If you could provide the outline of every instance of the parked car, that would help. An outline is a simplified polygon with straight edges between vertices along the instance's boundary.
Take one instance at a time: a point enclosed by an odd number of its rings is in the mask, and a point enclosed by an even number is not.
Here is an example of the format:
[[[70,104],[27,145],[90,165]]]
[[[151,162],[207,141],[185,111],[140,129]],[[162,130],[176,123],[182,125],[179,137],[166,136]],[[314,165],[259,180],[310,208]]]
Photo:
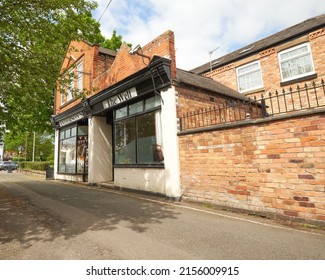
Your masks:
[[[2,161],[4,162],[0,162],[0,170],[8,170],[10,167],[12,170],[16,170],[18,169],[18,165],[14,162],[10,161]]]

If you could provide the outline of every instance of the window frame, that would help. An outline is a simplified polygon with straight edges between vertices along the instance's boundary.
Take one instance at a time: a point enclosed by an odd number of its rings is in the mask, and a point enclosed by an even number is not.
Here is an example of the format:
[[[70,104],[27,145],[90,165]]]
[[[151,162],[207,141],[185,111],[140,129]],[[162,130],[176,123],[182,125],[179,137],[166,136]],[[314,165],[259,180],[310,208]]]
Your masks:
[[[61,106],[65,105],[66,104],[75,99],[76,94],[76,92],[78,96],[83,91],[84,81],[84,62],[83,60],[79,60],[79,62],[74,64],[69,68],[63,78],[67,80],[67,82],[66,83],[61,85],[60,89],[61,97],[60,95]]]
[[[289,81],[294,80],[312,75],[316,73],[315,70],[313,58],[311,49],[309,41],[305,43],[299,44],[294,46],[278,52],[278,59],[280,71],[281,78],[281,82],[285,82]],[[283,75],[282,63],[285,62],[301,57],[307,55],[305,54],[309,54],[309,55],[311,62],[312,71],[301,74],[287,78],[284,78]],[[285,59],[280,59],[283,54],[291,52],[297,49],[305,47],[306,46],[307,48],[307,52]]]
[[[256,61],[253,61],[237,67],[236,70],[236,74],[238,87],[238,91],[241,93],[243,93],[260,89],[262,89],[264,86],[262,71],[260,61],[258,60],[254,60]],[[258,72],[260,73],[261,83],[260,85],[255,86],[241,90],[240,85],[241,87],[240,81],[240,77],[246,76],[246,75],[254,73],[254,72]],[[239,71],[254,64],[257,64],[258,68],[257,70],[251,70],[243,74],[239,74]]]
[[[120,107],[115,109],[113,113],[113,141],[114,145],[113,152],[113,165],[115,168],[140,167],[138,168],[145,167],[149,167],[159,168],[164,167],[164,160],[157,163],[153,161],[149,163],[143,163],[139,162],[139,152],[138,143],[139,139],[138,130],[138,118],[147,114],[159,112],[159,135],[161,143],[160,147],[163,151],[163,143],[161,121],[161,103],[160,99],[159,105],[155,104],[149,106],[151,107],[146,107],[146,101],[153,97],[159,99],[159,96],[150,96],[149,98],[138,100],[129,104]],[[135,156],[135,163],[116,163],[116,124],[125,121],[134,119],[135,141],[135,146],[134,150]],[[137,112],[132,114],[130,111],[130,107],[142,101],[142,112]],[[127,108],[126,115],[116,118],[117,111],[123,109]],[[157,138],[157,132],[156,135]]]
[[[74,125],[62,128],[59,132],[58,158],[58,163],[57,170],[58,174],[82,175],[88,175],[88,151],[87,153],[89,136],[88,133],[88,128],[86,134],[79,130],[80,127],[88,127],[88,125],[75,124],[77,125]],[[62,142],[66,140],[71,140],[71,142],[74,142],[74,172],[66,172],[67,169],[65,165],[65,171],[61,171],[60,168],[62,164],[60,163],[61,157],[61,150]],[[83,144],[79,142],[82,141],[86,150],[84,150],[83,159],[83,164],[84,164],[82,172],[78,172],[78,164],[80,161],[78,158],[78,150]],[[68,164],[63,164],[66,165]]]
[[[76,83],[76,87],[78,91],[78,93],[81,93],[83,90],[83,72],[84,74],[83,67],[83,61],[81,61],[77,64],[76,69],[76,78],[77,76]]]

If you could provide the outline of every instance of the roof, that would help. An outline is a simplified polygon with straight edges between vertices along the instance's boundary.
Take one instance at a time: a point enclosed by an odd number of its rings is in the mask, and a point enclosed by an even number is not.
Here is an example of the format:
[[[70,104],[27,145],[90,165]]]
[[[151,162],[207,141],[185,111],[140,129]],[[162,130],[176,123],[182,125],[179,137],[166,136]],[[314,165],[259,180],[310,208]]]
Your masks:
[[[318,16],[308,19],[302,22],[281,31],[244,47],[239,49],[224,56],[220,57],[216,59],[211,62],[214,69],[230,63],[243,58],[259,52],[260,51],[275,46],[311,32],[325,26],[325,14],[323,14]],[[198,74],[202,74],[210,70],[210,62],[198,67],[190,71]]]
[[[177,75],[175,82],[181,84],[179,85],[184,84],[196,87],[205,90],[207,90],[216,94],[224,96],[233,99],[241,100],[245,100],[249,99],[247,97],[228,87],[210,78],[199,75],[192,72],[187,71],[179,69],[178,68],[176,73]]]
[[[115,57],[117,53],[115,50],[108,49],[101,47],[99,47],[99,52],[107,55],[113,56]]]
[[[97,46],[99,47],[99,51],[100,53],[108,55],[113,56],[115,57],[117,53],[115,50],[113,50],[105,48],[98,46],[100,45],[96,43],[92,43],[88,41],[82,41],[92,47]]]

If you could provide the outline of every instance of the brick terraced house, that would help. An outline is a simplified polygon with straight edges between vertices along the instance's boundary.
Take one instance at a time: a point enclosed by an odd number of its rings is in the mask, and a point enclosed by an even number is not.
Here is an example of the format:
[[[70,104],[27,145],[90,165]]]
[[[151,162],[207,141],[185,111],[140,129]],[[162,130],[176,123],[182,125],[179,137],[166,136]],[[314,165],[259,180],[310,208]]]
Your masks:
[[[314,80],[320,80],[325,77],[325,54],[324,50],[325,40],[325,14],[304,21],[258,41],[211,61],[192,70],[195,73],[209,77],[245,95],[252,95],[272,93],[284,87],[295,87],[299,83],[310,82]]]

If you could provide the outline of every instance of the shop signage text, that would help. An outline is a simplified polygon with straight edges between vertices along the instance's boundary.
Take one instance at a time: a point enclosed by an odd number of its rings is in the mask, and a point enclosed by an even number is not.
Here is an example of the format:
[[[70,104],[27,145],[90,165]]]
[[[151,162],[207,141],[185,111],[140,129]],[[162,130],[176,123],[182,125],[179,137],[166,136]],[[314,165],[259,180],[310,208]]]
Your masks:
[[[79,120],[84,118],[84,116],[82,112],[81,111],[80,113],[73,115],[61,121],[59,121],[59,126],[61,127],[71,123],[73,123]]]
[[[137,92],[135,87],[132,88],[124,92],[118,94],[108,99],[103,101],[103,107],[106,109],[114,106],[118,104],[133,98],[137,96]]]

